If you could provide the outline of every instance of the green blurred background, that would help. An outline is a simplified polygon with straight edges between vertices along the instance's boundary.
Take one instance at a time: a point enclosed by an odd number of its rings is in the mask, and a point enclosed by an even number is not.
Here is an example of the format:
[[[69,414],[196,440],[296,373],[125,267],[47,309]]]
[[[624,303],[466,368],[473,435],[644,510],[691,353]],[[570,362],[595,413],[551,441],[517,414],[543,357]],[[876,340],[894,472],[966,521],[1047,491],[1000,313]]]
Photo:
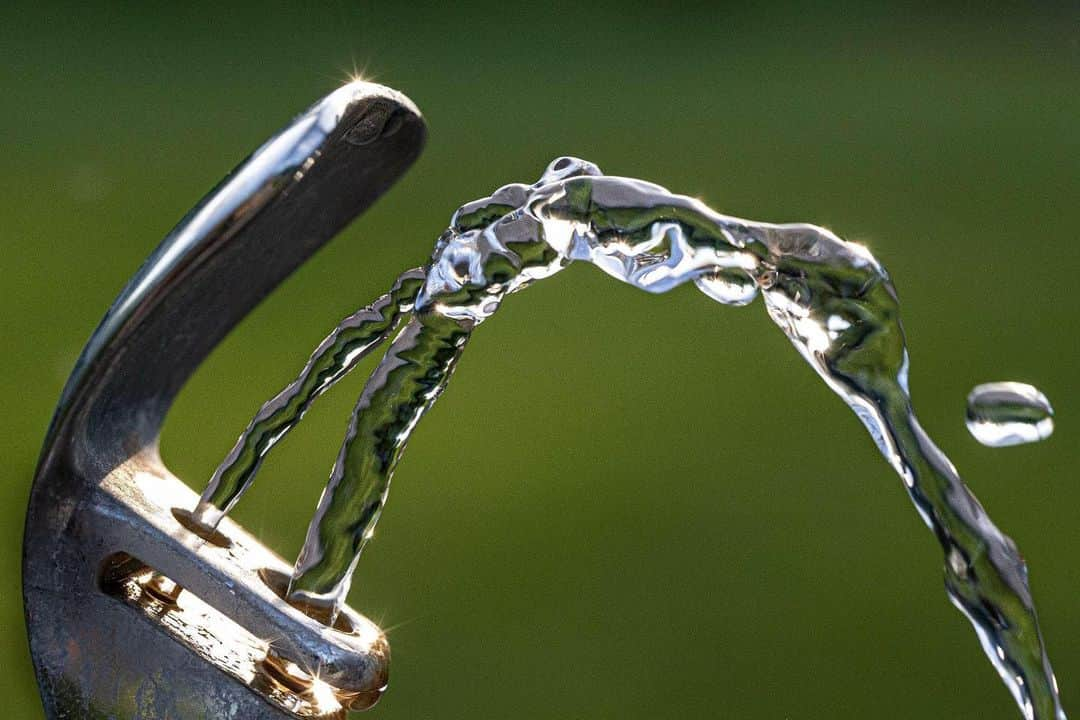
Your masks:
[[[622,3],[465,6],[337,3],[316,7],[225,8],[220,4],[8,5],[0,11],[3,171],[0,176],[4,494],[0,518],[0,656],[5,718],[41,718],[24,633],[18,577],[22,519],[37,452],[55,400],[80,348],[124,282],[176,220],[230,168],[297,112],[357,71],[407,92],[427,114],[430,147],[403,182],[253,312],[199,371],[169,416],[162,451],[172,468],[199,488],[258,405],[289,380],[336,320],[381,293],[398,271],[424,261],[453,208],[508,181],[532,181],[558,153],[588,157],[609,173],[643,177],[703,199],[723,212],[764,220],[816,222],[869,246],[889,268],[901,293],[913,361],[910,381],[923,422],[1028,559],[1043,627],[1068,707],[1080,700],[1077,442],[1080,183],[1080,10],[977,5],[965,11],[929,3],[915,10],[766,3],[747,7],[674,9]],[[510,300],[476,335],[449,389],[414,435],[374,542],[361,563],[350,602],[389,629],[394,655],[391,689],[371,718],[1019,717],[966,622],[942,593],[940,550],[852,413],[819,382],[759,306],[724,309],[688,287],[654,298],[581,265]],[[361,370],[324,399],[272,457],[235,515],[285,557],[295,556],[366,372]],[[1034,382],[1057,407],[1058,434],[1042,445],[990,451],[963,429],[964,398],[973,383],[1005,379]]]

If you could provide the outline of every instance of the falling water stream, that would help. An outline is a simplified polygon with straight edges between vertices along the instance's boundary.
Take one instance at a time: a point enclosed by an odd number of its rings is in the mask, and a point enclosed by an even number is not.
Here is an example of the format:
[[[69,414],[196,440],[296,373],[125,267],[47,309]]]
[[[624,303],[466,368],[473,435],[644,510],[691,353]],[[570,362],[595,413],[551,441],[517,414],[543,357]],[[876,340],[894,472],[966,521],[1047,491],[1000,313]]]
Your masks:
[[[412,429],[446,384],[471,332],[497,310],[504,297],[577,261],[589,262],[617,279],[658,294],[689,281],[714,300],[727,305],[746,305],[761,293],[769,315],[820,377],[858,415],[943,549],[946,590],[950,599],[971,621],[985,651],[1028,720],[1064,720],[1056,682],[1043,646],[1023,561],[1013,541],[996,527],[949,461],[918,423],[908,388],[908,358],[896,292],[885,270],[866,249],[813,225],[759,223],[718,214],[697,200],[640,180],[603,176],[591,162],[559,157],[533,185],[511,184],[456,211],[421,280],[407,273],[386,297],[346,321],[318,350],[299,378],[260,411],[205,491],[199,515],[212,526],[250,483],[262,457],[298,420],[311,401],[398,327],[402,326],[364,390],[296,565],[288,599],[316,614],[332,617],[348,590],[357,559],[371,535],[385,501],[390,478]],[[977,416],[999,425],[1025,403],[977,395]],[[1035,415],[1021,413],[1021,425]]]

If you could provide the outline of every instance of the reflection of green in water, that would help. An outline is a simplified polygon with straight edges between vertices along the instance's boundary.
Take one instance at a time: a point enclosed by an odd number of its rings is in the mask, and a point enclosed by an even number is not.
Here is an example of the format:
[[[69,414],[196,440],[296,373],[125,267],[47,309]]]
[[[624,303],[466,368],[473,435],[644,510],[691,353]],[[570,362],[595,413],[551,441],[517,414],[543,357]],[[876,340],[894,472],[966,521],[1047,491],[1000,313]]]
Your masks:
[[[346,593],[354,567],[383,507],[391,474],[412,429],[444,387],[473,327],[494,313],[505,296],[553,274],[575,260],[589,261],[611,276],[649,292],[660,293],[692,280],[708,297],[728,305],[746,305],[760,290],[769,314],[822,379],[855,411],[903,482],[914,504],[945,550],[946,587],[951,599],[973,623],[984,650],[1030,720],[1060,720],[1064,717],[1027,584],[1026,569],[1014,543],[995,526],[944,455],[921,428],[912,409],[907,385],[908,357],[896,292],[883,268],[864,247],[844,241],[823,228],[805,224],[773,225],[720,215],[698,201],[638,180],[602,176],[595,165],[569,157],[554,160],[537,184],[505,186],[488,198],[463,206],[440,241],[415,301],[415,311],[366,385],[295,570],[289,599],[333,614]],[[253,447],[244,464],[254,474],[260,456],[280,435],[255,423],[237,447]],[[302,384],[297,397],[286,398],[285,406],[306,407],[320,385]],[[380,318],[366,348],[373,347],[395,323],[390,315]]]
[[[298,424],[315,399],[343,377],[389,336],[398,325],[402,311],[410,310],[423,278],[422,271],[412,270],[403,274],[388,293],[372,304],[348,317],[320,344],[297,379],[264,405],[245,430],[228,456],[217,469],[201,498],[192,519],[213,527],[252,483],[264,457],[277,442]]]
[[[922,429],[912,408],[908,387],[908,357],[895,289],[878,262],[859,262],[858,253],[823,252],[823,245],[834,243],[824,237],[788,256],[775,257],[777,280],[764,294],[769,313],[819,375],[858,415],[902,480],[920,515],[936,535],[945,553],[945,585],[951,601],[971,620],[986,653],[1028,719],[1061,720],[1065,717],[1041,636],[1027,581],[1027,570],[1014,542],[997,528],[959,476],[953,465]],[[843,251],[845,244],[832,247]]]
[[[312,523],[290,589],[291,599],[336,606],[347,593],[351,572],[378,519],[386,499],[391,475],[412,429],[445,386],[469,335],[467,324],[433,313],[416,313],[397,337],[366,386],[353,414],[339,458]]]

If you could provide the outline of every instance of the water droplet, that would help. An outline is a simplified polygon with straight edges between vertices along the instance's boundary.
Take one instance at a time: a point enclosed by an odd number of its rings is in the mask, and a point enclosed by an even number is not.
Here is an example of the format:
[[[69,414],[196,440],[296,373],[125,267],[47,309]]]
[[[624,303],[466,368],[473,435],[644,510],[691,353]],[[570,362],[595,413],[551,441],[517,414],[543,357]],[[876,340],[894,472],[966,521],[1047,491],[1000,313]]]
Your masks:
[[[996,382],[976,386],[968,395],[966,420],[969,431],[982,444],[991,447],[1004,447],[1040,441],[1049,437],[1053,431],[1053,410],[1046,396],[1032,385],[1015,382]]]

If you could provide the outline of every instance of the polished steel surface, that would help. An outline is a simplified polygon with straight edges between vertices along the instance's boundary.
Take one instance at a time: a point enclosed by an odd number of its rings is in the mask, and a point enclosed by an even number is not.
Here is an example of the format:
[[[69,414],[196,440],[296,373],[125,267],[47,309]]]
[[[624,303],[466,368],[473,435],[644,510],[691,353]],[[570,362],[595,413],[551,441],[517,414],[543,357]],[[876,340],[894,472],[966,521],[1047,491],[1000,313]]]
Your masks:
[[[420,154],[426,133],[419,112],[405,95],[358,80],[327,96],[256,151],[179,223],[123,290],[87,344],[63,392],[43,448],[29,504],[24,541],[24,599],[33,660],[48,718],[245,718],[328,717],[373,705],[386,683],[389,648],[380,629],[349,609],[332,629],[301,613],[280,598],[290,567],[229,519],[206,538],[191,532],[185,513],[194,508],[198,497],[163,466],[156,444],[164,415],[187,378],[230,329],[295,268],[391,186]]]

